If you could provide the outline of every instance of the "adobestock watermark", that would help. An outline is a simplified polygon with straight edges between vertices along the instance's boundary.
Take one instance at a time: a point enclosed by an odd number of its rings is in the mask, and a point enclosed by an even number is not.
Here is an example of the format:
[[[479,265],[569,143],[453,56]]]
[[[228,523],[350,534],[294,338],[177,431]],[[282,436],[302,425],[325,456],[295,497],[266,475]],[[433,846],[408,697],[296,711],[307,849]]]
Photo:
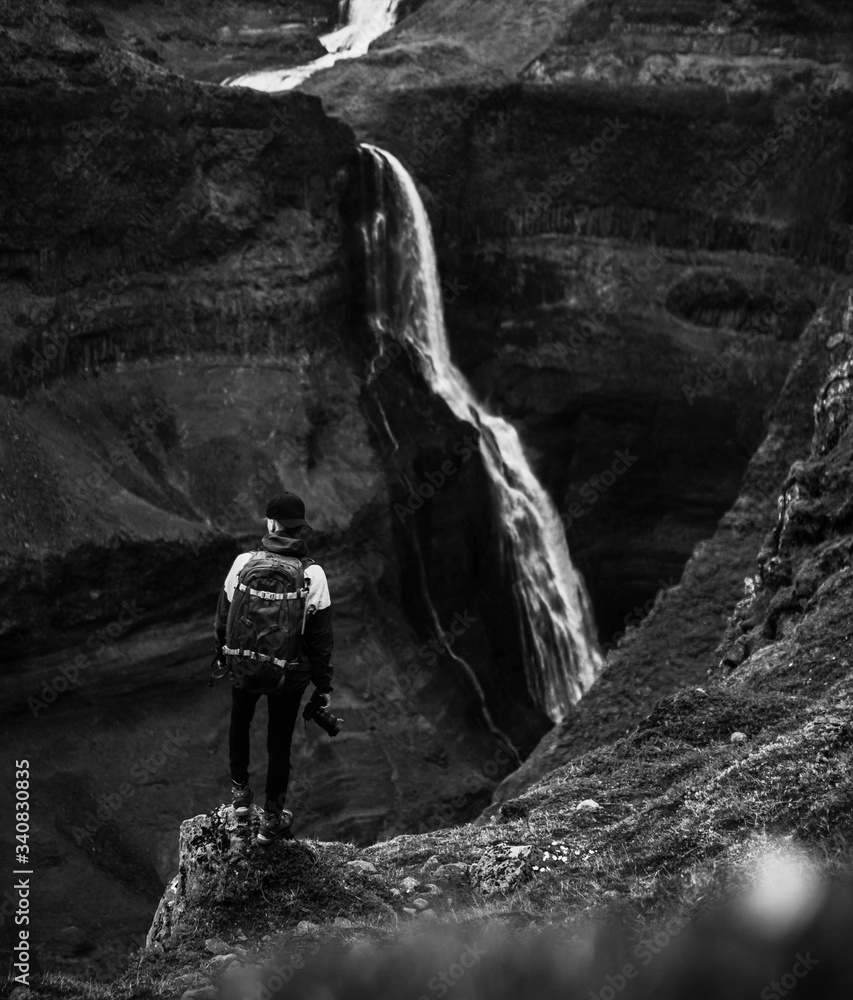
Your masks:
[[[607,490],[639,460],[638,456],[631,454],[630,447],[614,452],[614,460],[608,468],[583,483],[577,490],[585,503],[575,502],[571,503],[566,511],[559,514],[565,528],[569,528],[590,510]]]
[[[437,663],[439,656],[451,651],[456,641],[480,620],[467,610],[454,611],[449,626],[433,632],[426,642],[416,646],[407,644],[400,656],[402,661],[396,674],[397,688],[404,697],[414,695],[431,677],[423,665],[431,667]],[[383,718],[390,719],[399,713],[399,699],[390,697],[385,691],[372,692],[362,712],[373,723]]]
[[[360,375],[350,369],[347,373],[347,377],[354,388],[358,391],[365,389],[369,386],[397,360],[406,352],[398,340],[391,338],[383,338],[380,343],[380,349],[378,353],[364,364],[362,371]]]
[[[265,965],[259,972],[261,983],[254,1000],[271,1000],[293,977],[297,971],[305,966],[305,958],[302,954],[298,953],[286,959],[282,959]]]
[[[111,448],[107,458],[95,464],[92,471],[85,476],[77,478],[71,487],[60,495],[60,499],[69,516],[76,516],[80,505],[89,503],[106,487],[116,470],[132,461],[137,450],[150,443],[155,436],[159,426],[171,416],[172,412],[164,401],[158,399],[152,413],[146,417],[134,416],[132,427],[121,435],[119,444]]]
[[[419,168],[430,158],[435,155],[451,133],[461,127],[481,106],[491,95],[508,84],[510,77],[502,76],[497,82],[481,82],[471,92],[442,111],[441,120],[442,124],[434,127],[431,132],[416,139],[413,152],[408,156],[408,163],[415,169]]]
[[[294,799],[300,800],[299,808],[295,812],[294,820],[301,828],[315,820],[323,822],[328,819],[327,814],[321,813],[306,804],[316,784],[303,774],[289,777],[287,791],[275,800],[276,807],[280,810],[286,807],[288,803],[293,803]],[[305,730],[309,724],[305,719]]]
[[[36,718],[63,694],[76,685],[81,674],[95,665],[97,658],[101,656],[130,629],[141,619],[145,611],[137,606],[136,601],[121,603],[122,610],[115,620],[104,627],[95,630],[85,639],[84,648],[89,651],[77,654],[71,664],[61,666],[52,679],[43,682],[38,697],[30,696],[27,700],[28,707]]]
[[[716,383],[723,380],[737,361],[741,359],[746,352],[746,345],[741,341],[735,341],[718,354],[713,354],[713,360],[696,371],[691,378],[692,384],[685,382],[680,386],[688,404],[692,406],[695,399],[700,396],[709,394]],[[774,295],[772,303],[766,306],[739,331],[742,336],[755,335],[770,336],[780,327],[780,321],[797,305],[801,304],[803,298],[795,292],[779,288]]]
[[[168,735],[159,748],[134,763],[129,772],[130,781],[121,782],[116,789],[100,794],[96,808],[85,813],[82,826],[71,824],[71,831],[78,846],[82,846],[93,838],[124,806],[134,795],[139,786],[146,784],[168,764],[174,763],[179,756],[185,758],[189,755],[182,747],[190,742],[190,737],[183,731],[177,730]]]
[[[448,993],[463,977],[467,971],[474,967],[486,952],[485,948],[475,943],[468,943],[460,953],[457,961],[450,964],[447,968],[431,978],[427,984],[430,995],[423,994],[418,1000],[433,1000],[445,997]]]
[[[785,144],[791,141],[799,129],[815,120],[829,99],[829,94],[819,94],[812,91],[796,109],[786,114],[777,125],[772,135],[765,140],[750,147],[746,154],[735,161],[729,160],[726,165],[729,175],[728,180],[718,180],[712,193],[712,198],[717,208],[735,196],[739,190],[745,186],[774,158],[780,153]],[[702,204],[701,209],[707,212],[708,204]]]
[[[529,196],[523,205],[509,211],[509,215],[519,233],[523,233],[537,217],[551,208],[558,196],[588,170],[610,145],[616,141],[629,127],[629,123],[623,122],[618,116],[614,119],[606,118],[604,128],[592,142],[573,151],[569,157],[570,167],[552,173],[545,181],[540,183],[537,191]]]
[[[598,306],[587,319],[581,321],[577,329],[573,330],[566,343],[557,343],[552,346],[563,361],[569,360],[571,354],[576,353],[591,339],[604,333],[607,318],[619,314],[623,309],[628,299],[643,286],[648,283],[657,272],[661,270],[666,260],[661,254],[658,247],[650,250],[640,265],[632,269],[627,275],[623,275],[619,285],[609,297],[607,304]]]
[[[453,305],[462,293],[468,290],[469,286],[462,284],[458,278],[442,277],[440,286],[443,301],[445,305]]]
[[[72,148],[66,152],[61,160],[54,161],[51,166],[55,175],[60,179],[78,172],[88,159],[111,133],[117,131],[119,123],[124,121],[130,116],[131,112],[145,100],[150,92],[144,88],[137,85],[110,104],[111,115],[104,115],[95,122],[85,125],[75,122],[68,126],[67,135],[72,144]]]
[[[628,630],[637,627],[651,611],[661,594],[677,584],[677,579],[673,577],[668,580],[658,579],[658,589],[653,597],[649,598],[641,605],[637,605],[623,617],[624,630],[618,631],[613,634],[608,642],[602,645],[602,652],[606,654],[615,649]]]
[[[713,354],[713,360],[699,370],[693,377],[693,384],[681,384],[682,391],[689,405],[693,405],[694,401],[697,397],[710,394],[715,383],[723,380],[736,361],[742,358],[746,350],[745,345],[740,341],[727,346],[720,354]]]
[[[378,353],[363,365],[361,375],[351,370],[348,374],[348,379],[358,391],[367,388],[397,360],[406,354],[404,343],[396,336],[387,332],[390,324],[374,317],[370,321],[380,347]],[[452,305],[469,287],[456,278],[443,278],[441,282],[441,293],[445,305]]]
[[[285,459],[301,466],[304,456],[296,446],[285,441],[278,444],[279,451],[277,456],[271,456],[268,462],[256,468],[245,480],[245,488],[234,494],[230,501],[217,507],[215,514],[207,520],[207,528],[213,530],[219,536],[225,534],[230,526],[253,516],[251,512],[257,508],[259,503],[258,498],[269,492],[272,488],[281,486],[281,479],[277,466],[278,461]],[[188,549],[197,556],[203,547],[212,541],[211,530],[188,541]],[[263,520],[260,514],[256,514],[259,523]]]
[[[450,451],[459,458],[459,463],[447,458],[439,468],[426,473],[423,480],[416,487],[411,487],[406,504],[395,502],[393,509],[400,523],[404,523],[407,517],[412,516],[441,491],[449,480],[460,472],[460,463],[464,466],[479,449],[477,440],[470,435],[465,435],[462,439],[454,443]]]
[[[216,322],[205,325],[204,317],[198,318],[194,302],[184,299],[169,300],[161,295],[152,296],[144,287],[133,288],[134,284],[144,270],[154,271],[169,261],[169,254],[158,246],[139,246],[134,268],[126,265],[113,269],[79,300],[69,301],[69,296],[56,296],[57,308],[61,316],[48,329],[41,331],[27,347],[26,358],[15,365],[14,385],[23,392],[32,382],[43,382],[50,372],[62,372],[72,342],[112,334],[116,301],[133,289],[135,314],[149,309],[152,327],[163,333],[163,342],[173,353],[188,353],[194,350],[249,355],[254,341],[256,348],[270,349],[269,333],[284,335],[278,341],[287,349],[287,320],[285,307],[269,300],[252,301],[247,305],[240,303],[230,310],[218,309],[215,315]],[[294,274],[306,280],[314,276],[336,255],[335,243],[302,252],[293,262]],[[74,374],[84,377],[92,373],[79,367]]]
[[[789,995],[819,962],[819,959],[813,958],[809,950],[805,954],[797,953],[790,971],[781,976],[779,980],[773,981],[760,992],[761,1000],[779,1000]]]
[[[481,763],[478,769],[469,771],[465,776],[459,790],[450,798],[435,804],[429,815],[420,821],[415,832],[423,833],[458,822],[459,813],[477,797],[494,788],[495,782],[521,763],[517,749],[505,738],[499,738],[494,752],[489,759]]]
[[[23,390],[33,380],[43,379],[54,363],[62,360],[71,340],[96,333],[97,320],[130,285],[141,269],[156,270],[168,262],[170,256],[165,236],[155,231],[157,215],[147,206],[143,206],[131,217],[126,241],[128,253],[135,259],[133,269],[125,265],[112,268],[78,301],[68,302],[56,297],[62,314],[55,327],[40,333],[38,345],[31,348],[27,362],[16,365],[16,384]],[[96,126],[77,134],[76,146],[65,154],[65,160],[53,164],[54,173],[73,177],[88,157],[117,126],[115,121],[124,121],[149,93],[139,86],[113,103],[114,118],[102,118]],[[246,129],[230,160],[218,171],[214,182],[216,186],[228,183],[277,136],[291,130],[296,120],[296,112],[288,106],[279,104],[273,110],[266,126],[256,130]],[[168,221],[170,233],[180,229],[192,218],[199,217],[203,220],[213,208],[209,185],[194,184],[190,196],[171,206]],[[317,248],[317,261],[324,261],[330,253],[329,249]],[[297,273],[306,273],[306,261],[296,261]],[[313,251],[307,251],[309,266],[314,266]]]
[[[234,963],[218,978],[216,994],[222,1000],[278,1000],[283,996],[283,991],[298,972],[305,969],[306,961],[318,952],[320,948],[319,942],[313,942],[301,951],[266,959],[262,965],[245,965],[241,963]]]
[[[641,940],[633,949],[633,954],[640,964],[640,968],[633,962],[624,963],[615,973],[606,975],[604,984],[597,990],[589,990],[589,1000],[614,1000],[628,985],[633,980],[637,979],[641,972],[643,966],[647,966],[690,924],[686,916],[674,916],[649,937]]]
[[[433,157],[451,134],[458,129],[475,114],[492,95],[515,82],[515,78],[500,69],[497,79],[489,81],[482,81],[474,87],[462,98],[456,100],[441,111],[441,124],[434,126],[430,132],[417,138],[414,143],[414,148],[407,161],[415,170],[425,164],[429,158]],[[555,32],[561,24],[561,17],[550,9],[537,8],[535,15],[539,22],[537,26],[540,31]]]
[[[429,666],[436,665],[438,655],[447,651],[452,647],[456,640],[465,634],[479,619],[471,615],[467,609],[461,612],[457,610],[453,614],[450,625],[446,628],[432,634],[428,641],[416,648],[409,646],[403,654],[404,660],[417,656]]]
[[[66,127],[66,136],[72,146],[50,165],[55,175],[60,179],[75,175],[109,135],[119,130],[121,124],[152,94],[157,95],[156,91],[137,85],[122,94],[111,103],[108,115],[103,115],[95,121],[74,122]],[[245,161],[251,160],[268,145],[275,136],[291,128],[296,120],[295,112],[288,106],[279,103],[273,110],[268,125],[258,130],[245,130],[232,154]]]
[[[37,345],[30,344],[26,360],[16,364],[15,385],[23,391],[32,381],[41,380],[54,368],[60,368],[72,340],[99,333],[97,322],[100,314],[106,314],[123,292],[127,290],[138,273],[139,265],[153,271],[166,260],[168,255],[158,246],[150,245],[136,258],[137,270],[124,265],[113,268],[102,278],[80,300],[68,301],[69,296],[58,295],[55,301],[61,316],[55,325],[37,334]],[[164,303],[159,307],[165,310],[168,306]]]

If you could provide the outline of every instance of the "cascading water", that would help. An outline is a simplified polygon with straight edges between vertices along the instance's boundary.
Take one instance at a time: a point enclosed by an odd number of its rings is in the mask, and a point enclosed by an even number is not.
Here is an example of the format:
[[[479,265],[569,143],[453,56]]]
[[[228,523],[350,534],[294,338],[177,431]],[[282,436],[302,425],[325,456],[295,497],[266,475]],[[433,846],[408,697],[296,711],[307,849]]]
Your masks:
[[[341,6],[343,24],[319,39],[329,53],[306,65],[282,70],[262,71],[224,80],[224,85],[245,86],[269,92],[279,92],[294,89],[318,71],[333,66],[338,60],[356,58],[366,54],[371,42],[394,27],[401,0],[344,0]]]
[[[434,245],[426,211],[411,176],[394,156],[371,145],[362,145],[363,155],[370,158],[377,179],[375,203],[362,227],[368,270],[368,307],[372,327],[380,339],[387,334],[410,344],[421,372],[432,391],[442,398],[456,417],[478,428],[480,455],[493,486],[504,535],[504,557],[509,563],[522,619],[527,685],[533,699],[555,723],[563,720],[569,708],[593,682],[601,665],[589,602],[584,583],[571,562],[563,527],[552,501],[530,469],[517,432],[507,421],[488,412],[475,398],[472,389],[450,359]],[[410,303],[391,302],[385,279],[388,253],[406,256],[406,266],[414,272]],[[393,248],[387,236],[393,212],[404,236],[403,245]]]

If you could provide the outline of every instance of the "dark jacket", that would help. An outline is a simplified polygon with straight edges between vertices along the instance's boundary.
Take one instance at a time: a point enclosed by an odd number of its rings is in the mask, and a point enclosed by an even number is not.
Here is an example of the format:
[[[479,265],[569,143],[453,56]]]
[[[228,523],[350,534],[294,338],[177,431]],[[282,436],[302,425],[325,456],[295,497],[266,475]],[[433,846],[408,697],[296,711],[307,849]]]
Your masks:
[[[318,690],[325,693],[332,692],[333,669],[331,661],[334,643],[331,605],[311,613],[307,616],[301,648],[301,660],[308,663],[305,672]],[[306,562],[306,571],[310,573],[311,560],[306,559],[308,550],[305,541],[277,533],[271,533],[264,537],[261,544],[267,551],[296,556]],[[224,646],[226,639],[226,625],[230,601],[223,586],[219,596],[214,624],[217,642]],[[298,669],[292,672],[297,674],[302,672]]]

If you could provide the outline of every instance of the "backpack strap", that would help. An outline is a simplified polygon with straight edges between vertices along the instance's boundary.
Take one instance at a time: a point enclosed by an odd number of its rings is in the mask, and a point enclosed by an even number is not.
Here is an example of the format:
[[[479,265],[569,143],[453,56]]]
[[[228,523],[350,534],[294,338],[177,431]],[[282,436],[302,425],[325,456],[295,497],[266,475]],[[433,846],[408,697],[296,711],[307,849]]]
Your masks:
[[[247,649],[236,649],[224,646],[222,652],[228,655],[238,656],[241,658],[252,658],[261,661],[270,662],[286,670],[291,667],[291,662],[277,658],[267,654],[257,653],[256,651]]]
[[[307,587],[294,592],[284,593],[262,591],[251,588],[241,583],[237,583],[237,588],[251,595],[267,600],[293,600],[302,597],[307,597],[308,591]]]

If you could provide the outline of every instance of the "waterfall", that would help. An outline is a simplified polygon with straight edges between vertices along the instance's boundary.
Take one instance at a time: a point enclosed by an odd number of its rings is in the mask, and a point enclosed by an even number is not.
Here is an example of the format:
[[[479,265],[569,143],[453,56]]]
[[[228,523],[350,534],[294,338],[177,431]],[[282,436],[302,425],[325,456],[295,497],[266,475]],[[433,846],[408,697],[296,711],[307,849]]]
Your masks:
[[[401,0],[349,0],[341,6],[347,21],[319,39],[327,50],[327,54],[305,65],[282,70],[261,71],[227,79],[222,84],[232,86],[244,86],[269,92],[279,92],[294,89],[318,71],[333,66],[338,60],[356,58],[366,54],[370,45],[374,40],[394,27]]]
[[[365,55],[371,42],[394,27],[398,8],[401,0],[349,0],[347,8],[347,23],[329,34],[322,36],[320,40],[330,53],[346,54],[348,58]]]
[[[378,203],[373,216],[361,227],[369,266],[371,325],[380,338],[388,333],[410,345],[420,370],[431,390],[443,399],[456,417],[478,428],[480,455],[493,487],[504,536],[503,555],[511,571],[521,619],[527,685],[534,702],[555,722],[562,721],[570,707],[594,681],[601,666],[589,600],[583,581],[571,562],[563,526],[551,499],[531,471],[516,429],[502,418],[492,414],[477,401],[469,384],[451,360],[444,319],[436,257],[429,220],[413,179],[393,155],[366,143],[362,148],[371,160],[378,179]],[[383,278],[390,249],[388,235],[395,218],[403,232],[405,243],[401,251],[416,274],[412,290],[413,304],[391,302]],[[392,204],[385,205],[384,190],[390,190]]]

